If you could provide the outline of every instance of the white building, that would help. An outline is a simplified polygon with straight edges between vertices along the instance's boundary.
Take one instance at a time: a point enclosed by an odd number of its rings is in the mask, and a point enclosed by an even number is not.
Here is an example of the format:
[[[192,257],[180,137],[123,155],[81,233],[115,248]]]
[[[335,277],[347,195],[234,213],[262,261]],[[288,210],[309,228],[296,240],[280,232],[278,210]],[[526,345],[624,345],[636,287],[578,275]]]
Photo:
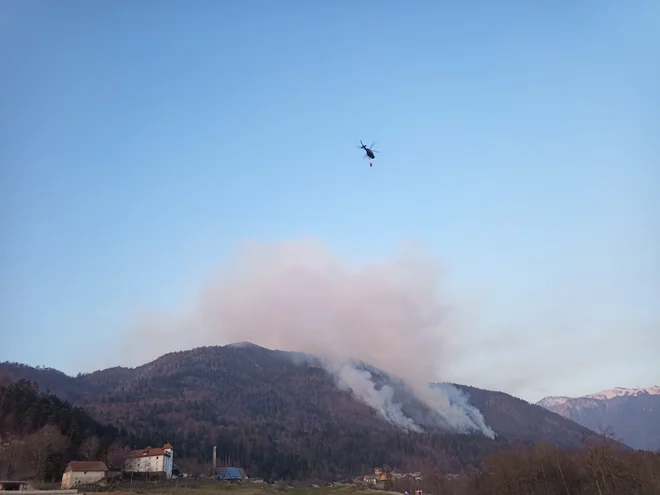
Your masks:
[[[69,489],[73,488],[77,485],[93,484],[106,479],[108,469],[105,463],[100,461],[71,461],[67,466],[62,477],[61,489]]]
[[[168,443],[161,448],[154,448],[149,446],[144,449],[132,451],[127,456],[125,462],[124,472],[129,473],[163,473],[166,479],[171,479],[172,475],[173,461],[173,447]]]

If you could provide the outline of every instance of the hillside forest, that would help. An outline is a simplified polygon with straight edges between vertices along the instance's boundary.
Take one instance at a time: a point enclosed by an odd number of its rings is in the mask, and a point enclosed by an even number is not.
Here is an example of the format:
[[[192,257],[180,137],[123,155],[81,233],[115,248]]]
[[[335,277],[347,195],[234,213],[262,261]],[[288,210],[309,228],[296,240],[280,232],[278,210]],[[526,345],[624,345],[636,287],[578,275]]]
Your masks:
[[[600,443],[585,443],[579,448],[568,452],[560,450],[543,441],[531,446],[521,445],[505,446],[499,451],[486,454],[481,461],[469,465],[458,474],[433,466],[425,469],[422,481],[388,479],[387,488],[400,491],[421,488],[431,493],[493,494],[498,493],[542,494],[553,493],[625,493],[645,495],[660,492],[660,454],[620,448],[617,443],[603,437]],[[35,479],[50,483],[60,479],[67,462],[71,460],[104,460],[111,469],[120,469],[125,455],[137,440],[124,429],[100,424],[81,408],[73,406],[51,394],[40,393],[35,382],[20,380],[0,386],[0,477],[12,479]],[[388,472],[392,470],[384,452],[354,454],[354,461],[335,460],[336,448],[330,446],[315,457],[285,456],[283,460],[270,459],[269,455],[278,456],[277,452],[259,451],[260,446],[241,455],[256,468],[251,475],[274,474],[273,479],[299,480],[312,479],[324,470],[313,462],[324,462],[327,470],[337,470],[347,462],[360,462],[367,473],[366,465],[372,458],[375,465],[383,465]],[[455,449],[469,457],[475,455],[468,435],[461,442],[453,438]],[[209,466],[201,462],[183,459],[186,468],[202,473]],[[226,437],[224,448],[240,446],[240,440]],[[348,448],[356,448],[357,444],[348,444]]]

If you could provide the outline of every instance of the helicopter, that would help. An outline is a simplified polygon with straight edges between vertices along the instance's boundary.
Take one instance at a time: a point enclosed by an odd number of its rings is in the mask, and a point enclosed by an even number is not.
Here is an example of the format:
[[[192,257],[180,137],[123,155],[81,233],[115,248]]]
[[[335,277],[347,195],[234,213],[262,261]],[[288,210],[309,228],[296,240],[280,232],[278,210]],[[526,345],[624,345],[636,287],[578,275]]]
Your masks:
[[[379,153],[379,151],[375,150],[372,149],[375,144],[375,142],[371,142],[373,143],[368,147],[362,143],[360,139],[361,146],[356,147],[359,149],[364,149],[366,153],[365,154],[364,158],[376,159],[374,153]],[[371,168],[372,164],[370,161],[370,166]]]

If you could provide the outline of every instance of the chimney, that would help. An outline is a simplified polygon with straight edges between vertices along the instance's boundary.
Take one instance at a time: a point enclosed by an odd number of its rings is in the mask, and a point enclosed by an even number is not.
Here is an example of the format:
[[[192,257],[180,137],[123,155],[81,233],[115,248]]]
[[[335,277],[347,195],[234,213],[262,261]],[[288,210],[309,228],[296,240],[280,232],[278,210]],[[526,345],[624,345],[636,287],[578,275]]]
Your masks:
[[[215,473],[216,467],[216,462],[217,456],[216,454],[217,446],[214,446],[213,449],[213,461],[212,459],[213,465],[213,469]]]

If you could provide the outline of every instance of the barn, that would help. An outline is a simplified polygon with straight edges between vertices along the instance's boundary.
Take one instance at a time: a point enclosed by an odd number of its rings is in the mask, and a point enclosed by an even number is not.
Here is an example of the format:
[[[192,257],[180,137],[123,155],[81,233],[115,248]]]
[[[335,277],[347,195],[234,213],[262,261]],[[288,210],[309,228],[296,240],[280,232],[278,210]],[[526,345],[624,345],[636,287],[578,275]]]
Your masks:
[[[104,481],[107,475],[108,469],[105,463],[100,461],[71,461],[67,466],[62,477],[61,489],[70,489],[78,485],[92,484]]]

